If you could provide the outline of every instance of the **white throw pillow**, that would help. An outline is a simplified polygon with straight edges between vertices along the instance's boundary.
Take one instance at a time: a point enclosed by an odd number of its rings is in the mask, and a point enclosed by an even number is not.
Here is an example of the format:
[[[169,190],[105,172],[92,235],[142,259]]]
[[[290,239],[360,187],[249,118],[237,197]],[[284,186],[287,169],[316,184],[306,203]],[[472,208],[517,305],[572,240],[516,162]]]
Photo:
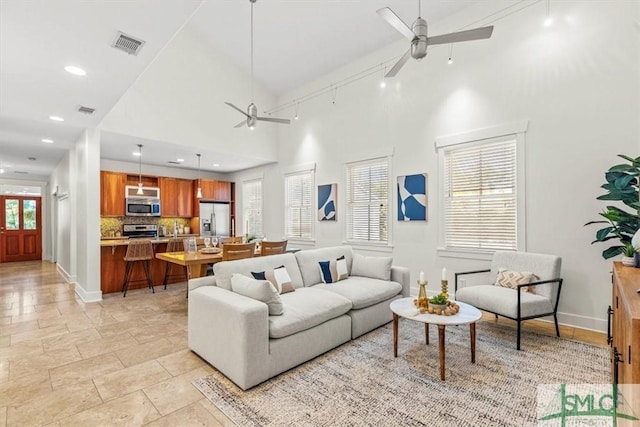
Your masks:
[[[269,311],[269,315],[282,315],[284,310],[280,295],[272,283],[267,280],[258,280],[236,273],[232,276],[231,281],[232,291],[267,304]]]
[[[371,278],[390,281],[391,275],[391,271],[392,257],[371,257],[358,254],[354,254],[353,259],[351,275]]]

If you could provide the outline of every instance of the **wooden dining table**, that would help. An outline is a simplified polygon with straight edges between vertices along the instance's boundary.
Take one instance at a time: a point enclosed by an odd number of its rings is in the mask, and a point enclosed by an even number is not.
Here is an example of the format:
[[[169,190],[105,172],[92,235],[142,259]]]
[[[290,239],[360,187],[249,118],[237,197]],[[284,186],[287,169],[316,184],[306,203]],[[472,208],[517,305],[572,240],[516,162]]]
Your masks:
[[[201,277],[207,274],[206,273],[207,265],[222,261],[222,252],[213,254],[203,253],[200,251],[193,253],[187,253],[180,251],[182,252],[172,252],[156,253],[156,258],[165,261],[186,267],[188,273],[189,279]]]

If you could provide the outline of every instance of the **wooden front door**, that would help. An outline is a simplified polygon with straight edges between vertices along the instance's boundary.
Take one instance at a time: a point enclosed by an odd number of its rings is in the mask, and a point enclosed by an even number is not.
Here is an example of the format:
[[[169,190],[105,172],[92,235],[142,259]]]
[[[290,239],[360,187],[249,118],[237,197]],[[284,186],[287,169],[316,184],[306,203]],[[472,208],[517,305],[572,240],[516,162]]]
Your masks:
[[[41,197],[4,196],[0,196],[0,262],[26,261],[33,260],[42,260]]]

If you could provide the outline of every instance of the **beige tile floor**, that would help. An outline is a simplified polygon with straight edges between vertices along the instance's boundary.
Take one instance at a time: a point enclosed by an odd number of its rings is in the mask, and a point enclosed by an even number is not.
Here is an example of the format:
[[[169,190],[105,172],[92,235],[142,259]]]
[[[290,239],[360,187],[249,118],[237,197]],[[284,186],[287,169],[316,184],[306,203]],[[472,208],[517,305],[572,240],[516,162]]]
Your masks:
[[[187,315],[186,284],[175,284],[165,291],[158,286],[154,295],[146,289],[130,291],[125,299],[118,293],[106,295],[99,303],[83,303],[56,272],[55,265],[47,262],[0,263],[0,426],[61,426],[114,425],[185,426],[189,425],[224,426],[233,424],[191,384],[192,380],[208,374],[214,369],[187,349]],[[561,326],[562,337],[605,346],[606,338],[604,334]],[[525,323],[524,328],[545,334],[555,335],[553,324],[531,321]],[[500,319],[496,321],[514,325],[512,321]],[[493,320],[493,315],[485,315],[486,320]]]

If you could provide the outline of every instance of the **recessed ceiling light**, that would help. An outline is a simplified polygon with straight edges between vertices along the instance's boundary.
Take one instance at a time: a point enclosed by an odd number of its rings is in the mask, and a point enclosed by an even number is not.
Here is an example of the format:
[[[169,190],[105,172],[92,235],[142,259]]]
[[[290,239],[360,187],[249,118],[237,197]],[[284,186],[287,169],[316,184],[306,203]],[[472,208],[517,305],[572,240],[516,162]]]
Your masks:
[[[180,158],[179,159],[178,157],[177,162],[184,162],[184,159]]]
[[[45,139],[47,138],[40,140],[45,143],[53,143],[55,142],[51,139]]]
[[[137,156],[141,156],[141,153],[139,152],[133,152],[132,155]]]
[[[61,122],[65,121],[64,120],[64,119],[58,116],[49,116],[50,120]]]
[[[214,163],[213,165],[214,167],[218,167],[221,166],[217,163]]]
[[[1,168],[0,169],[0,174],[4,174],[5,172],[5,170]]]
[[[64,68],[68,73],[80,76],[84,76],[86,75],[86,71],[85,70],[75,66],[69,65]]]

